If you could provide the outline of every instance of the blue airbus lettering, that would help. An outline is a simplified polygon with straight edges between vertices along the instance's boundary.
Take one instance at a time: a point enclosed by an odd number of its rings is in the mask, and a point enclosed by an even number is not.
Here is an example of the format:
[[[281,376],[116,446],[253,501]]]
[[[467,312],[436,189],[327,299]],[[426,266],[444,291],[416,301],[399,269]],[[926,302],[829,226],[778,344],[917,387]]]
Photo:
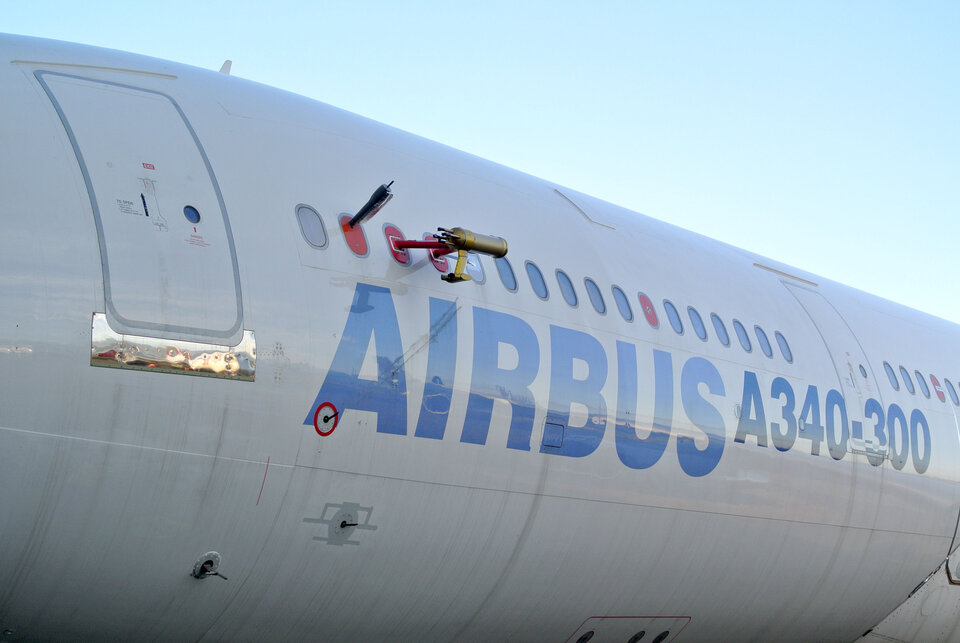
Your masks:
[[[796,450],[798,440],[810,441],[809,454],[820,457],[823,442],[831,459],[841,461],[851,452],[851,438],[863,446],[868,463],[879,468],[886,459],[898,472],[910,465],[920,475],[929,468],[933,451],[929,422],[920,409],[905,410],[895,403],[885,406],[870,397],[853,421],[841,391],[831,387],[823,394],[816,384],[795,384],[783,376],[764,379],[756,372],[744,370],[736,420],[729,428],[722,411],[728,391],[719,368],[701,355],[677,361],[671,352],[617,339],[612,355],[599,339],[584,331],[551,324],[543,342],[531,325],[518,316],[473,305],[471,369],[465,417],[458,433],[462,448],[486,447],[496,399],[505,402],[511,417],[505,447],[530,452],[538,409],[544,409],[538,453],[544,456],[588,457],[596,451],[610,428],[619,461],[630,470],[647,470],[662,461],[674,435],[676,462],[689,477],[706,477],[720,465],[730,429],[739,448],[774,448],[774,454]],[[396,304],[391,289],[358,282],[333,359],[303,424],[313,425],[318,406],[329,402],[348,416],[351,410],[376,413],[376,433],[407,435],[408,402],[407,371]],[[413,437],[444,440],[455,392],[463,313],[456,302],[430,297],[424,386]],[[533,385],[547,356],[550,364],[546,399],[537,400]],[[677,402],[685,418],[674,417]],[[616,386],[607,384],[614,373]]]
[[[317,407],[326,400],[337,400],[337,408],[377,412],[377,431],[383,433],[406,434],[406,381],[400,332],[392,294],[388,288],[358,283],[343,332],[328,373],[304,424],[312,424]],[[377,376],[373,380],[360,377],[360,372],[371,341],[375,341]]]
[[[456,362],[457,326],[456,322],[457,308],[455,302],[430,298],[430,337],[429,341],[427,370],[420,412],[415,433],[416,437],[425,437],[442,440],[445,432],[453,390]]]

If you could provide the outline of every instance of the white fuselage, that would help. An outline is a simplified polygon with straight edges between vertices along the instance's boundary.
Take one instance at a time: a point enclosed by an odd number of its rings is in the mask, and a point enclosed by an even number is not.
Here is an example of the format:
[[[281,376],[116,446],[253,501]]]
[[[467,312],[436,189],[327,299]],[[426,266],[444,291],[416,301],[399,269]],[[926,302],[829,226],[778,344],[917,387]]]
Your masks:
[[[945,387],[957,381],[958,326],[306,99],[221,74],[133,55],[18,37],[0,39],[0,219],[4,242],[0,262],[0,628],[10,640],[573,640],[594,629],[597,641],[671,632],[664,640],[854,640],[888,616],[948,556],[960,511],[958,408]],[[91,364],[92,324],[97,314],[130,352],[156,340],[166,345],[232,347],[255,336],[255,378],[189,376]],[[384,231],[389,224],[411,240],[454,225],[505,238],[518,288],[506,289],[490,256],[474,256],[486,278],[446,284],[424,250],[410,249],[408,266],[393,259]],[[356,212],[377,186],[392,181],[395,198],[361,227],[368,247],[364,257],[351,250],[337,217]],[[190,576],[195,561],[208,550],[220,552],[225,580]],[[326,243],[311,243],[296,211],[305,204],[319,214]],[[337,408],[336,429],[322,437],[313,420],[323,402]],[[525,268],[529,260],[542,271],[550,295],[537,297]],[[908,392],[899,366],[923,376],[931,394]],[[562,296],[555,271],[570,275],[578,300],[573,307]],[[602,315],[592,307],[583,279],[595,281],[606,304]],[[626,293],[633,320],[619,313],[612,286]],[[684,333],[672,329],[663,301],[678,308]],[[638,292],[650,298],[658,326],[647,322]],[[703,318],[707,340],[697,337],[688,306]],[[742,349],[733,321],[744,325],[752,351]],[[710,313],[722,320],[730,343],[721,343]],[[755,326],[766,332],[773,357],[764,355]],[[198,224],[184,216],[185,205],[197,206]],[[898,371],[895,391],[883,363]],[[789,362],[774,333],[789,343]]]

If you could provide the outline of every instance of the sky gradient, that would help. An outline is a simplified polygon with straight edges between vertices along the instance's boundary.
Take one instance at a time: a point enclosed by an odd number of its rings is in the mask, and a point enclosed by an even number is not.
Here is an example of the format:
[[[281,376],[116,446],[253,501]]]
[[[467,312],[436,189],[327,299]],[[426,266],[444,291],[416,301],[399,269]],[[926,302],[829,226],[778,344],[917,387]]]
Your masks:
[[[59,39],[136,52],[212,69],[232,58],[234,75],[300,93],[930,313],[960,323],[958,242],[960,231],[960,7],[958,2],[579,2],[242,2],[88,3],[0,1],[0,31]]]

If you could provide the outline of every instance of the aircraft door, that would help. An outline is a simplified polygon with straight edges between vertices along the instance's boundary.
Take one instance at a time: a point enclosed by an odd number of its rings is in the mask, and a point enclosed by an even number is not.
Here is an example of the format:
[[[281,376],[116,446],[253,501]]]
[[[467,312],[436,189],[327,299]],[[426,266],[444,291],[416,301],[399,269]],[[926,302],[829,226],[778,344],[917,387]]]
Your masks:
[[[950,585],[960,586],[960,554],[957,550],[960,545],[960,513],[958,513],[957,521],[955,522],[953,535],[951,541],[947,554],[947,558],[945,566]],[[955,406],[948,404],[951,410],[958,436],[958,441],[960,441],[960,414]]]
[[[864,417],[866,400],[873,398],[882,403],[878,387],[869,362],[859,342],[846,322],[832,304],[819,293],[792,283],[782,282],[805,310],[818,330],[832,359],[846,407],[850,429],[850,442],[847,449],[854,453],[885,454],[886,450],[880,447],[873,438],[871,431],[864,431]]]
[[[111,328],[118,333],[235,345],[242,337],[242,302],[236,254],[228,217],[214,172],[196,134],[178,103],[168,94],[121,83],[43,70],[34,72],[61,118],[77,157],[93,211],[100,247],[106,316]]]

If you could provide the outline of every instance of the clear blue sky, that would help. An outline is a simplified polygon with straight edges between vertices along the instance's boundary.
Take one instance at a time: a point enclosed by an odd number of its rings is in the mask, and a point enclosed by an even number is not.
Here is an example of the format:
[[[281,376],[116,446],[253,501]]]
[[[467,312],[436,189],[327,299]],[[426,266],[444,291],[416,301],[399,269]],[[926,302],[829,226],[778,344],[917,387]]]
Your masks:
[[[61,39],[132,51],[214,69],[232,58],[234,75],[301,93],[960,323],[960,2],[817,1],[787,2],[567,2],[563,1],[405,2],[33,2],[0,0],[0,31]]]

